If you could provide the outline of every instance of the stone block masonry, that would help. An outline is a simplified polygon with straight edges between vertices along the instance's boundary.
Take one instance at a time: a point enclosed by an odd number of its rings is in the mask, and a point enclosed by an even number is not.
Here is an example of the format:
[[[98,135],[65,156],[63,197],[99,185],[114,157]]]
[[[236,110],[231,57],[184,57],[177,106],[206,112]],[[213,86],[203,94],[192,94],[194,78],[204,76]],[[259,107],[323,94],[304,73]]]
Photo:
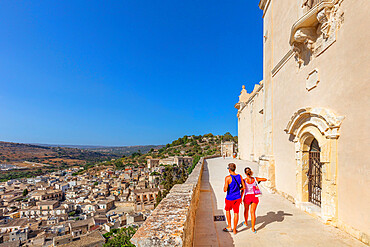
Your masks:
[[[200,187],[200,183],[205,159],[217,157],[219,156],[208,156],[200,159],[200,160],[184,184],[178,184],[173,187],[168,195],[161,202],[153,212],[152,214],[138,230],[131,240],[132,243],[139,247],[160,246],[193,246],[195,215],[199,199]]]

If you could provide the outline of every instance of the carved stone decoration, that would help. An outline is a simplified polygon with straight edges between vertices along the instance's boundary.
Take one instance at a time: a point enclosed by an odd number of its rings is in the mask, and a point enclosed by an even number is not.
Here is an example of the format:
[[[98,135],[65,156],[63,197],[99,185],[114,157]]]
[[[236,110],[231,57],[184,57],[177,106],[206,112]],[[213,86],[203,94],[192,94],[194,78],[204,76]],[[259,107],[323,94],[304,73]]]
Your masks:
[[[314,42],[315,38],[316,29],[312,27],[302,27],[297,30],[294,35],[294,40],[295,38],[296,42],[301,43],[311,44]],[[309,48],[310,50],[310,47]]]
[[[234,108],[238,109],[238,111],[237,116],[239,120],[241,110],[243,109],[246,104],[246,103],[249,99],[251,95],[247,93],[247,90],[245,89],[245,85],[242,85],[242,89],[239,97],[239,102],[235,104]]]
[[[313,55],[317,57],[336,41],[336,33],[343,22],[343,11],[339,8],[342,1],[336,0],[323,0],[314,4],[292,27],[290,43],[295,54],[295,57],[299,65],[306,64],[311,60],[311,56]]]
[[[297,43],[294,43],[292,48],[294,53],[294,56],[300,67],[303,62],[302,51],[302,49],[300,47],[301,45]]]
[[[328,38],[330,29],[331,26],[329,22],[330,16],[330,9],[328,8],[324,8],[318,13],[316,17],[319,23],[320,23],[317,29],[317,33],[318,35],[322,34],[324,38]]]
[[[337,115],[329,109],[323,108],[315,108],[307,107],[300,109],[292,115],[291,119],[286,126],[285,131],[289,136],[289,140],[293,141],[296,154],[296,185],[297,193],[295,198],[296,205],[307,212],[311,212],[312,207],[307,202],[309,201],[308,186],[308,178],[307,174],[309,167],[309,152],[312,141],[316,139],[321,150],[320,155],[320,161],[322,164],[321,208],[317,215],[325,222],[331,221],[333,222],[337,220],[337,196],[338,198],[336,183],[337,185],[337,150],[339,134],[339,129],[345,117]]]
[[[316,41],[316,48],[314,51],[314,56],[318,56],[336,41],[336,37],[337,23],[333,17],[331,17],[337,13],[333,12],[334,8],[324,8],[318,13],[316,17],[319,23],[317,30],[318,37]]]
[[[344,118],[343,116],[338,116],[330,110],[325,108],[315,108],[307,107],[300,109],[294,113],[284,130],[286,133],[291,135],[295,138],[299,134],[302,128],[306,126],[315,126],[326,138],[331,139],[336,139],[340,136],[338,131]]]
[[[304,62],[304,54],[308,52],[312,52],[314,48],[314,41],[316,37],[316,29],[312,27],[302,27],[297,30],[294,35],[294,38],[296,42],[293,44],[293,50],[295,54],[296,59],[300,65]]]
[[[306,80],[306,89],[309,91],[314,88],[316,87],[320,80],[319,77],[319,73],[318,69],[313,70],[311,73],[310,72]]]

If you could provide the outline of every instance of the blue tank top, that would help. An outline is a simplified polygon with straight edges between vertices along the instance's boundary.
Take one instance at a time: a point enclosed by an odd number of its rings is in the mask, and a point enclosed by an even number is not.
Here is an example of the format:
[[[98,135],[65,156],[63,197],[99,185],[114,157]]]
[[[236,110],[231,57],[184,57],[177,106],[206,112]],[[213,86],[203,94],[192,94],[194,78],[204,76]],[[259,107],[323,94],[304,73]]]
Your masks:
[[[242,182],[241,181],[241,177],[239,174],[235,175],[231,175],[230,173],[230,175],[232,179],[231,183],[228,185],[228,189],[226,197],[227,200],[236,200],[241,198],[241,192],[239,186]]]

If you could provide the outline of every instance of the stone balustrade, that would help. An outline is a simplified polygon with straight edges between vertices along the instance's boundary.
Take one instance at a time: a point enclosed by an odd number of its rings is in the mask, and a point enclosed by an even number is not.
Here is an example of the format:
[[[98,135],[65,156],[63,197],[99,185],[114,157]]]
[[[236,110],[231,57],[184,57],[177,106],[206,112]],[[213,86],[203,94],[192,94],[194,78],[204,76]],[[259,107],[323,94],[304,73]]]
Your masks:
[[[204,161],[209,158],[219,157],[218,155],[202,157],[184,184],[177,184],[172,188],[170,192],[160,203],[132,238],[130,241],[138,247],[167,246],[193,246],[193,241],[195,218],[196,211],[199,199],[200,189],[200,183],[203,170]]]

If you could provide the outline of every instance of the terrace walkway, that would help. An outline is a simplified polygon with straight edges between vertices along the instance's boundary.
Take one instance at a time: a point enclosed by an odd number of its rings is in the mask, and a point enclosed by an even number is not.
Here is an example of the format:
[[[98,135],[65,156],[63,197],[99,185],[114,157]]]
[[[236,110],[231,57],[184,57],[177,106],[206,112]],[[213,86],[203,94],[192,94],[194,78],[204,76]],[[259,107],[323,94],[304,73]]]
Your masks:
[[[223,192],[224,178],[228,175],[227,164],[233,161],[237,166],[237,173],[242,174],[243,169],[247,166],[251,167],[253,171],[258,172],[257,163],[227,158],[216,158],[214,159],[208,159],[204,165],[199,204],[196,214],[196,218],[194,238],[194,246],[198,247],[203,246],[219,246],[223,247],[232,246],[323,246],[333,246],[337,247],[342,246],[366,246],[366,245],[347,234],[333,227],[325,225],[311,216],[298,209],[290,202],[276,194],[269,194],[266,190],[261,198],[257,210],[257,222],[256,226],[257,234],[252,233],[249,228],[242,226],[243,218],[239,216],[239,227],[237,236],[230,233],[223,232],[222,230],[226,225],[226,221],[214,221],[213,215],[225,215],[224,209],[224,203],[225,193]],[[243,206],[242,204],[240,213],[243,214]],[[250,226],[250,217],[248,223]]]

